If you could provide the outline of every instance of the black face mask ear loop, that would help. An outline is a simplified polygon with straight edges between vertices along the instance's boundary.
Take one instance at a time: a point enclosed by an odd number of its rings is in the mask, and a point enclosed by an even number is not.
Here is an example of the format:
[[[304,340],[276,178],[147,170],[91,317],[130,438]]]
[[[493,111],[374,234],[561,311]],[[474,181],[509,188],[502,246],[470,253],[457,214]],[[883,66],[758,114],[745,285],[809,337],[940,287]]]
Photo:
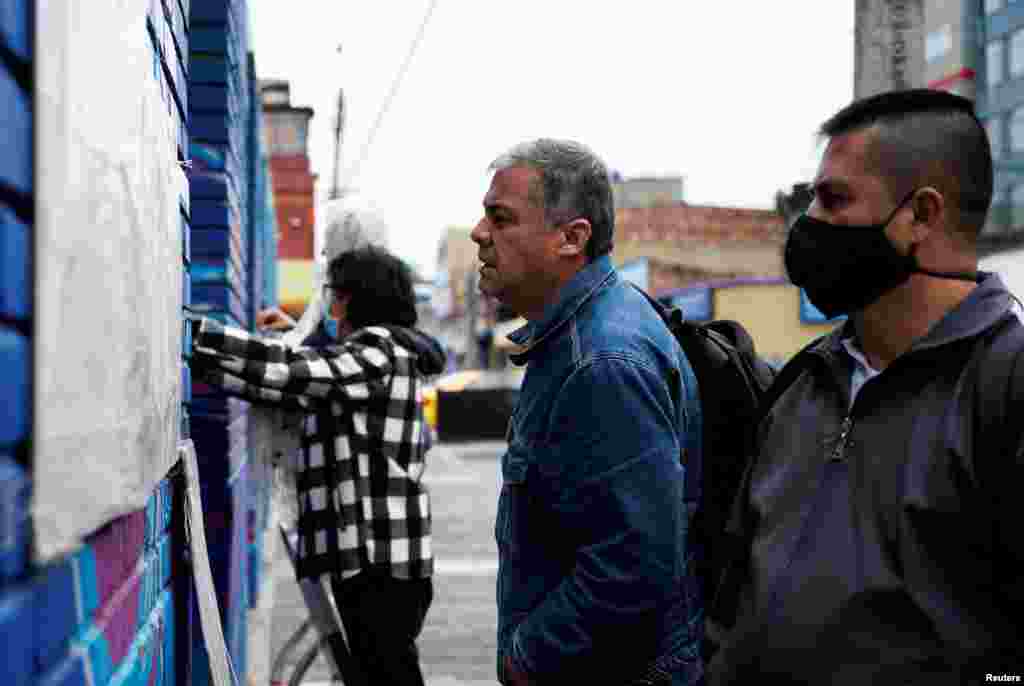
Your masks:
[[[913,272],[923,274],[937,278],[950,279],[978,283],[978,274],[969,272],[949,272],[932,270],[921,267],[916,257],[917,248],[919,244],[914,244],[911,248],[908,257],[913,263]]]
[[[977,283],[978,279],[977,273],[963,272],[947,272],[927,269],[922,267],[916,257],[916,254],[919,243],[912,244],[907,258],[913,263],[912,272],[919,273],[938,278],[967,281]],[[921,188],[917,188],[910,192],[904,199],[901,205],[911,198]],[[915,209],[911,207],[914,214],[914,221],[918,221],[918,217]],[[892,216],[896,216],[894,211]]]

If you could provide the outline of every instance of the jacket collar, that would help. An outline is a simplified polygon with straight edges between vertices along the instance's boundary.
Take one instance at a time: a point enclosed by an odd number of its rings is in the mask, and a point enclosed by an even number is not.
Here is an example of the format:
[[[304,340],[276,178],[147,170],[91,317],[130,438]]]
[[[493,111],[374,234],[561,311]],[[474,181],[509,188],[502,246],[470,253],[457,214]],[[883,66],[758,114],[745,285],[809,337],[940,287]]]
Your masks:
[[[941,346],[978,335],[1011,313],[1013,297],[998,274],[978,271],[978,286],[959,304],[943,316],[926,335],[915,342],[908,353],[937,348]],[[848,319],[842,326],[823,340],[815,349],[834,354],[841,352],[843,339],[856,338],[856,333],[852,320]]]
[[[539,318],[514,331],[508,335],[509,340],[523,348],[510,356],[514,364],[521,365],[527,363],[532,351],[566,322],[591,298],[598,289],[607,284],[614,284],[618,278],[608,254],[596,259],[575,274],[570,281],[561,288],[555,301],[547,306]]]

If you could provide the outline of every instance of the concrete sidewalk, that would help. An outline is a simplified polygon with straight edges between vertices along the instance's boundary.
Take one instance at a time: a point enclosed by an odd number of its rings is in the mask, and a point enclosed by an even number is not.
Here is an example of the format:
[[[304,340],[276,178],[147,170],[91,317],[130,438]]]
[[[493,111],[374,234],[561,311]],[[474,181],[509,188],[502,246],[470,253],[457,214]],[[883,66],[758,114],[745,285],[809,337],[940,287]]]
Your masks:
[[[469,443],[438,443],[429,456],[424,481],[430,490],[433,513],[435,568],[435,591],[434,600],[418,643],[427,686],[495,686],[496,617],[495,598],[497,551],[494,539],[494,521],[500,484],[499,457],[505,449],[505,442],[473,442]],[[261,635],[259,645],[269,644],[266,667],[306,616],[306,611],[289,562],[284,556],[282,545],[277,547],[270,575],[274,581],[272,614],[269,624],[269,641]],[[321,657],[311,667],[304,682],[308,686],[327,686],[330,680],[326,663]],[[267,681],[252,681],[253,686],[266,686]]]

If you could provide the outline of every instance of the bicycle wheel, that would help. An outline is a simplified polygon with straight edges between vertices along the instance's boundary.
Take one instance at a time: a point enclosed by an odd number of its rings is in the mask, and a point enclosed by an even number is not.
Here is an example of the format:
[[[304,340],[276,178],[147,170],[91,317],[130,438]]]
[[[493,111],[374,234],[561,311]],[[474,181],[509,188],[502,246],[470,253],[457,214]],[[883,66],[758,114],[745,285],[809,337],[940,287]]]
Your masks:
[[[274,659],[271,671],[271,682],[272,686],[283,686],[285,679],[284,675],[287,669],[287,665],[292,661],[292,655],[301,644],[308,633],[314,629],[312,622],[306,619],[292,635],[278,653]]]
[[[301,686],[306,673],[315,661],[322,648],[326,648],[324,640],[311,646],[296,664],[295,668],[290,677],[288,682],[288,686]],[[344,686],[344,682],[338,674],[333,674],[330,680],[331,686]]]

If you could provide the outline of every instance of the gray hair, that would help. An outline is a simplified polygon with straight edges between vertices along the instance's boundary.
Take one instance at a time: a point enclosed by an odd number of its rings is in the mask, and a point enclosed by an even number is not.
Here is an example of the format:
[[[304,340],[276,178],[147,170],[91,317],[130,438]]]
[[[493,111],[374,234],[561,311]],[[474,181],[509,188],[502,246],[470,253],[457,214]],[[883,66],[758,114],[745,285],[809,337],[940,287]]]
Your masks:
[[[492,162],[488,169],[494,171],[523,166],[536,170],[540,177],[540,189],[535,187],[532,200],[544,208],[546,221],[550,224],[564,223],[579,218],[587,219],[592,227],[592,233],[586,247],[586,255],[589,262],[612,251],[615,216],[614,201],[607,168],[603,161],[587,147],[574,141],[546,139],[542,138],[518,144]]]

